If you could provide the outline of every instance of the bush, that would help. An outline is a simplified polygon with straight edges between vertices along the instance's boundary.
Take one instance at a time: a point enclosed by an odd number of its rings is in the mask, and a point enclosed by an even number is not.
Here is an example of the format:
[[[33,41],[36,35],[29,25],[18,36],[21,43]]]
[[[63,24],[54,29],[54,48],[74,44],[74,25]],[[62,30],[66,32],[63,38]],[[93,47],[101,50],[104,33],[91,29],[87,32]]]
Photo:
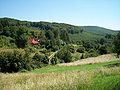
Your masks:
[[[13,38],[9,37],[8,37],[1,35],[0,38],[0,48],[16,48],[17,46],[15,44],[15,40]]]
[[[89,58],[87,57],[89,57],[89,53],[87,52],[83,53],[82,52],[81,59]]]
[[[40,68],[47,65],[49,62],[49,60],[47,56],[46,55],[44,56],[37,53],[33,56],[32,60],[33,59],[34,64],[35,68]]]
[[[82,54],[81,57],[81,59],[84,59],[84,54]]]
[[[65,62],[65,63],[73,61],[72,60],[71,52],[70,52],[68,47],[64,47],[64,48],[60,50],[57,54],[58,59],[61,59],[61,62]]]
[[[86,52],[85,51],[85,48],[83,47],[79,47],[77,50],[77,52],[82,53]]]
[[[94,49],[90,49],[88,53],[89,53],[89,57],[94,57],[98,56],[98,54]]]
[[[51,59],[51,64],[53,65],[57,64],[58,60],[58,58],[56,56]]]
[[[75,49],[73,45],[71,45],[69,46],[69,50],[71,53],[75,53]]]
[[[28,56],[30,55],[29,52],[25,51],[16,50],[12,51],[4,51],[0,52],[0,71],[3,72],[17,72],[23,70],[21,69],[30,70],[32,69],[32,59]]]
[[[104,55],[102,54],[107,54],[107,47],[105,45],[101,45],[103,46],[100,46],[99,50],[98,48],[99,54]]]
[[[54,52],[58,50],[59,50],[59,46],[56,45],[52,47],[52,51]]]
[[[98,56],[98,54],[94,49],[90,49],[87,53],[87,51],[84,53],[82,53],[81,58],[82,59],[84,59],[90,57],[94,57]]]

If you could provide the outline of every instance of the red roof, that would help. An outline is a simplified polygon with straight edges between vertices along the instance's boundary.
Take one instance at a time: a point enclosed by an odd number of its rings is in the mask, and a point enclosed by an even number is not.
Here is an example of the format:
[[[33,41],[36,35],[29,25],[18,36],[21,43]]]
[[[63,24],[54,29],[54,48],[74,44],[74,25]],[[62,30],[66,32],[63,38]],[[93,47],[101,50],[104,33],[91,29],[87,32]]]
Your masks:
[[[30,38],[29,41],[30,44],[35,45],[37,45],[41,43],[37,40],[40,40],[36,38]]]

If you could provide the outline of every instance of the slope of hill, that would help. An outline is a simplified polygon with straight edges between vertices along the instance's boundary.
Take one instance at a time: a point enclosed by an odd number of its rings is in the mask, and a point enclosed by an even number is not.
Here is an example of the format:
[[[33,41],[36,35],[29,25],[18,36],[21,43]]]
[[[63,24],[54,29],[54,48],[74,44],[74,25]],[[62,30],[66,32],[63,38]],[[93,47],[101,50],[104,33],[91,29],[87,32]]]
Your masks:
[[[114,34],[118,32],[110,29],[107,29],[102,27],[96,26],[81,26],[81,29],[82,27],[85,31],[94,33],[103,35],[108,34]]]
[[[102,38],[104,38],[104,36],[102,35],[90,32],[84,31],[83,33],[73,34],[69,34],[69,35],[71,39],[71,40],[76,41],[81,41],[81,40],[85,41],[88,40],[86,41],[91,40],[89,41],[93,40],[92,41],[98,40]]]
[[[101,32],[96,27],[96,31],[94,28],[94,32],[90,32],[85,30],[87,29],[82,29],[83,27],[71,25],[69,24],[60,23],[40,22],[21,21],[19,20],[8,18],[0,18],[0,48],[1,48],[6,51],[6,49],[12,49],[14,50],[10,52],[4,52],[7,54],[2,54],[3,52],[0,54],[2,58],[0,60],[3,66],[1,67],[0,68],[1,71],[4,72],[17,72],[23,69],[27,69],[26,70],[38,68],[51,64],[64,63],[72,62],[73,61],[90,57],[94,57],[100,55],[106,54],[108,53],[112,53],[112,49],[113,45],[112,40],[113,42],[114,35],[111,35],[113,31],[107,30],[109,31],[102,30],[102,33],[98,33]],[[26,67],[27,67],[28,63],[30,68],[25,68],[25,66],[21,65],[23,66],[22,68],[15,64],[21,60],[21,58],[28,57],[27,54],[23,55],[24,53],[21,53],[20,50],[17,51],[19,53],[15,53],[17,52],[14,49],[20,49],[22,48],[23,49],[25,53],[30,53],[29,55],[33,55],[27,60],[31,60],[31,61],[26,63]],[[7,57],[16,56],[13,54],[17,54],[20,56],[18,61],[14,62],[14,61],[14,58],[10,63],[15,63],[14,64],[14,68],[10,68],[11,70],[6,69],[13,66],[6,61],[10,59],[5,57]],[[37,44],[33,44],[31,43],[31,39],[33,39],[32,42],[35,41],[39,43]],[[3,60],[5,60],[5,62],[7,62],[6,65],[5,66]],[[23,61],[26,62],[24,59],[20,62],[22,63]],[[4,66],[8,68],[4,69]],[[16,59],[18,57],[13,57]],[[10,65],[9,66],[7,66],[8,64]],[[29,63],[32,62],[34,63]]]
[[[22,35],[23,35],[20,39],[23,38],[25,39],[26,34],[28,36],[30,36],[40,38],[42,38],[45,43],[45,38],[47,38],[47,40],[52,40],[53,42],[53,38],[57,40],[56,42],[61,40],[65,42],[66,43],[70,43],[70,41],[77,43],[75,42],[80,41],[96,41],[102,39],[100,38],[105,38],[106,34],[110,34],[109,39],[111,39],[113,36],[111,34],[115,34],[118,32],[108,29],[96,26],[76,26],[68,24],[63,23],[49,22],[44,22],[42,21],[38,22],[22,21],[16,19],[6,18],[0,18],[0,36],[1,34],[0,40],[2,41],[1,43],[1,47],[5,46],[9,47],[9,46],[13,47],[14,46],[16,47],[16,44],[17,44],[20,42],[16,43],[16,40],[17,42],[16,37],[20,34],[18,33],[22,31]],[[14,45],[13,45],[9,42],[13,42]],[[8,43],[6,45],[6,39]],[[8,38],[9,36],[10,38]],[[18,38],[19,40],[19,36]],[[11,38],[11,40],[9,39]],[[18,48],[18,45],[17,46]]]

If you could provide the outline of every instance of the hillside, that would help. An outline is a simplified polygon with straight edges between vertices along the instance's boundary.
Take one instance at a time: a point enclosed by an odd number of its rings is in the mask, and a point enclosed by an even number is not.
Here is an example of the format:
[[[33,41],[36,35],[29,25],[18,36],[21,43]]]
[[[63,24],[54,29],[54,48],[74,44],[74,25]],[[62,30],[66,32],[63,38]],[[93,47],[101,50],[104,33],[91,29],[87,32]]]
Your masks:
[[[101,27],[95,26],[76,26],[68,24],[63,23],[49,22],[44,22],[42,21],[38,22],[22,21],[16,19],[8,18],[0,18],[0,27],[2,31],[2,28],[8,26],[8,27],[13,26],[11,27],[16,26],[24,26],[31,30],[38,30],[42,31],[40,30],[44,31],[48,30],[52,31],[55,30],[59,32],[59,33],[63,32],[61,33],[66,33],[66,30],[69,35],[70,37],[70,40],[76,41],[83,40],[99,40],[101,38],[105,38],[103,37],[107,34],[112,34],[112,35],[117,33],[117,32],[112,30]],[[65,42],[69,40],[64,40]],[[2,32],[1,30],[0,33]]]
[[[115,36],[113,35],[114,31],[102,29],[101,31],[97,28],[92,31],[94,32],[88,31],[82,27],[61,23],[39,22],[22,21],[14,19],[8,18],[1,18],[0,21],[0,90],[29,90],[67,90],[99,90],[102,86],[106,90],[118,90],[120,87],[120,60],[111,54],[114,46],[113,41]],[[119,36],[119,33],[116,35]]]
[[[100,31],[96,29],[93,30],[96,32],[92,32],[86,31],[86,29],[82,27],[63,23],[59,23],[53,22],[54,23],[48,22],[42,22],[44,21],[37,22],[23,21],[15,19],[7,18],[0,18],[0,49],[2,50],[0,53],[1,54],[0,58],[0,62],[3,63],[1,67],[1,71],[4,72],[13,72],[11,71],[17,72],[22,70],[23,69],[30,70],[32,69],[44,67],[44,66],[52,64],[53,65],[61,63],[65,63],[72,62],[77,60],[84,59],[90,57],[94,57],[105,54],[112,53],[114,45],[113,46],[113,41],[114,35],[110,32],[115,32],[113,31],[107,30],[102,29],[102,34],[95,31]],[[9,58],[11,58],[11,63],[10,65],[9,62]],[[24,59],[25,57],[27,61],[28,60],[30,61],[26,62]],[[10,70],[6,69],[8,68],[12,68]],[[14,62],[14,59],[18,60]],[[6,65],[5,65],[3,61],[5,61]],[[17,55],[20,56],[18,59]],[[29,68],[25,68],[28,67],[29,65]]]
[[[81,26],[81,29],[82,27],[85,31],[94,33],[102,35],[109,34],[114,34],[118,32],[110,29],[107,29],[102,27],[96,26]]]
[[[104,38],[104,36],[99,34],[94,33],[86,31],[82,32],[84,33],[73,34],[69,34],[69,35],[71,39],[71,40],[76,41],[86,41],[93,40],[91,41],[101,40],[99,39]]]

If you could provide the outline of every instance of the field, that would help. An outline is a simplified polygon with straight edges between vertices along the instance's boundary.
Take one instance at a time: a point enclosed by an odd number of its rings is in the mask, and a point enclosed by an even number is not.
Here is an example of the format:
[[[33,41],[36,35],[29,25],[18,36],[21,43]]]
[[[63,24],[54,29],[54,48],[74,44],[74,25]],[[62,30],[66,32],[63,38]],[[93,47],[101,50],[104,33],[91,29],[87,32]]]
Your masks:
[[[21,73],[13,73],[11,74],[7,73],[5,74],[1,73],[0,76],[0,90],[120,90],[120,60],[116,59],[108,62],[97,63],[73,66],[49,66],[39,69],[34,70],[29,72]]]

